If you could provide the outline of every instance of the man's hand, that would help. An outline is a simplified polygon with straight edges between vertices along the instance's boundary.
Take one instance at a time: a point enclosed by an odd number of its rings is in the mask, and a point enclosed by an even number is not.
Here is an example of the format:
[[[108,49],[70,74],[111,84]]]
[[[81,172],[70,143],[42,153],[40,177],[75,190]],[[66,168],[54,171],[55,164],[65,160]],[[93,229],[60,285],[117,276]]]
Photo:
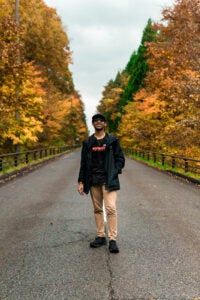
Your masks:
[[[84,184],[81,182],[79,182],[78,185],[78,191],[80,195],[84,195]]]

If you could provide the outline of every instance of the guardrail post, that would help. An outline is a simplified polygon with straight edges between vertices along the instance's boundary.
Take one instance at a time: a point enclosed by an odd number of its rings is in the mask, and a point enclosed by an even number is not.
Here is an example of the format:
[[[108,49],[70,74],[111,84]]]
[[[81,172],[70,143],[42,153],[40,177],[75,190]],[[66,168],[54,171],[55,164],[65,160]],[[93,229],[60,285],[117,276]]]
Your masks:
[[[185,159],[185,161],[184,159],[185,163],[184,166],[185,164],[184,168],[185,172],[188,172],[188,160]]]
[[[175,157],[172,156],[172,168],[175,168]]]
[[[148,150],[147,155],[147,160],[151,159],[150,158],[150,155]]]
[[[165,155],[162,154],[162,166],[164,166],[165,162]]]
[[[40,159],[42,159],[43,155],[43,150],[40,150]]]
[[[25,161],[27,165],[29,161],[29,153],[26,153],[25,157]]]
[[[14,166],[17,167],[18,165],[18,155],[17,153],[14,157]]]
[[[35,161],[37,158],[37,151],[34,151],[34,154],[33,157]]]
[[[47,149],[45,149],[45,158],[47,155]]]
[[[156,153],[153,153],[153,160],[155,164],[156,161]]]
[[[0,162],[0,172],[3,171],[3,161],[1,157]]]

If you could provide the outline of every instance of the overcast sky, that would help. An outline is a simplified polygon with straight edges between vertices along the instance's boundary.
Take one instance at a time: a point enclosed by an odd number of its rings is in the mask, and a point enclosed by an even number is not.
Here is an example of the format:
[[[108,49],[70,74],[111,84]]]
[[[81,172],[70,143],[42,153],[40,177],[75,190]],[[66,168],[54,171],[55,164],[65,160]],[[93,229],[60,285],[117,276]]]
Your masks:
[[[70,41],[70,47],[73,52],[73,65],[69,66],[72,72],[76,90],[80,92],[84,103],[88,126],[92,134],[93,131],[91,124],[91,117],[96,111],[96,107],[102,97],[102,92],[105,86],[110,79],[114,79],[118,71],[122,71],[128,62],[133,51],[138,49],[141,39],[143,31],[149,18],[155,21],[160,21],[162,17],[161,10],[167,6],[173,7],[175,0],[45,0],[45,3],[49,6],[56,8],[58,14],[61,18],[62,22]]]

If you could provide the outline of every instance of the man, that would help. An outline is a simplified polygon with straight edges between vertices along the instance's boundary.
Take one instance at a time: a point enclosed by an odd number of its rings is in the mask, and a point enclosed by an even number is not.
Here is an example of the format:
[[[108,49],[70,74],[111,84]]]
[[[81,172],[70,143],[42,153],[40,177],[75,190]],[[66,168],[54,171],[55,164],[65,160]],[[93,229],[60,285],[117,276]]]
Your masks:
[[[117,137],[114,136],[105,132],[106,120],[104,116],[98,113],[92,117],[92,124],[96,132],[83,142],[81,157],[81,161],[78,182],[78,191],[81,195],[90,193],[94,208],[94,213],[97,230],[97,237],[90,243],[90,247],[97,248],[107,244],[105,233],[105,229],[103,211],[103,200],[106,209],[108,226],[109,252],[114,253],[118,253],[119,249],[116,241],[117,237],[117,211],[116,206],[117,192],[120,188],[118,174],[120,174],[125,163],[125,159]]]

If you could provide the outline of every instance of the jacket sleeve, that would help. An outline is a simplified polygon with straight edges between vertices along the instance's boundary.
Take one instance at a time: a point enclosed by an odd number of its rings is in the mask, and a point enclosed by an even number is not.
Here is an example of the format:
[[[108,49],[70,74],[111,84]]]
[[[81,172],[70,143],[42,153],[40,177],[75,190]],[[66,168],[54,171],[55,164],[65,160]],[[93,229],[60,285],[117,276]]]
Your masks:
[[[117,139],[115,144],[114,155],[115,162],[115,166],[119,174],[120,174],[122,169],[125,165],[125,158],[122,150],[118,139]]]
[[[81,156],[80,167],[78,179],[78,182],[83,182],[84,184],[85,180],[86,166],[86,142],[84,141],[82,145]]]

